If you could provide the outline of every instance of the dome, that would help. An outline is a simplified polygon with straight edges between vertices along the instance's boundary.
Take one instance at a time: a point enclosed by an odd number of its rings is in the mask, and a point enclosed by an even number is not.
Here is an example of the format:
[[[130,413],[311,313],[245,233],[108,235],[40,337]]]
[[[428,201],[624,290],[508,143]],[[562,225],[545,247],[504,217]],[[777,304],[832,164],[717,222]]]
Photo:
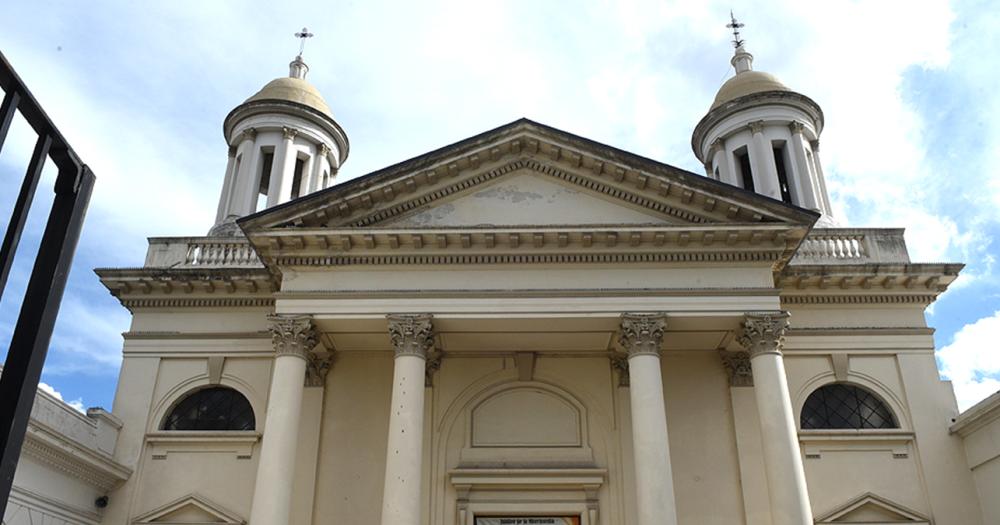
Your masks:
[[[309,107],[332,119],[332,112],[316,88],[302,78],[282,77],[271,81],[258,92],[246,100],[245,103],[268,100],[288,101]]]
[[[764,72],[748,70],[739,73],[725,82],[719,90],[710,109],[714,109],[724,103],[750,94],[773,91],[792,91],[772,75]]]

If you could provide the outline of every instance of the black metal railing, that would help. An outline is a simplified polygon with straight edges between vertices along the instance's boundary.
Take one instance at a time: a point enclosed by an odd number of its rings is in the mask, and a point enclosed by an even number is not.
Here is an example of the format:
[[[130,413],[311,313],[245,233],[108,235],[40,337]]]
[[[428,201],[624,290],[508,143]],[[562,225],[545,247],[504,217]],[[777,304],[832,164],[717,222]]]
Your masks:
[[[60,304],[95,180],[93,173],[81,161],[17,75],[4,56],[0,52],[0,88],[5,93],[0,109],[0,151],[16,112],[20,113],[38,136],[0,248],[0,298],[5,290],[10,270],[46,160],[51,159],[58,169],[54,189],[54,197],[13,333],[0,381],[0,519],[4,515],[28,421]]]

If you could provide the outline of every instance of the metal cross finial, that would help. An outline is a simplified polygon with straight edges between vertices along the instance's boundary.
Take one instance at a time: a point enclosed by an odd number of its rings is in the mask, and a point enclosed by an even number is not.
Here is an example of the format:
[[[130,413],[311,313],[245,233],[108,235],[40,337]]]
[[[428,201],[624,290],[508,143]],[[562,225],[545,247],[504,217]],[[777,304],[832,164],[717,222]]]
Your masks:
[[[744,42],[740,37],[739,29],[745,26],[743,23],[739,23],[736,19],[731,9],[730,16],[731,14],[731,22],[725,26],[733,30],[734,38],[733,43],[734,47],[738,48],[742,46]]]
[[[306,39],[314,36],[314,34],[309,32],[307,28],[303,27],[301,31],[294,34],[294,36],[300,39],[300,47],[299,56],[302,56]]]

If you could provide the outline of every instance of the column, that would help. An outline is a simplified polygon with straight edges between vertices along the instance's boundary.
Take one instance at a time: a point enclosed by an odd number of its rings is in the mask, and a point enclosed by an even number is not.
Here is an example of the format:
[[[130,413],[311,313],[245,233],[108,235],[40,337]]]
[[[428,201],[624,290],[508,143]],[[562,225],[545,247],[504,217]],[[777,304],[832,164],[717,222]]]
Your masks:
[[[729,381],[732,413],[739,467],[739,475],[746,525],[772,525],[769,505],[769,497],[764,463],[758,412],[754,394],[752,369],[748,351],[728,351],[722,350],[720,356]]]
[[[253,525],[285,525],[289,522],[291,506],[297,444],[304,385],[310,353],[317,344],[317,337],[310,316],[269,316],[272,340],[276,354],[269,393],[264,431],[249,523]]]
[[[622,314],[619,342],[628,355],[630,394],[638,525],[676,525],[677,521],[664,400],[660,358],[663,333],[666,327],[666,317],[662,314]]]
[[[761,434],[763,453],[773,525],[805,525],[813,522],[795,421],[781,352],[789,316],[787,312],[755,312],[747,314],[737,341],[749,352]]]
[[[816,195],[816,188],[806,155],[808,144],[803,135],[804,127],[802,123],[794,121],[789,124],[789,128],[792,134],[792,138],[789,149],[795,169],[795,189],[799,192],[798,201],[802,207],[819,211],[820,209]]]
[[[230,214],[229,209],[230,207],[231,195],[234,189],[236,176],[235,169],[235,160],[237,153],[237,148],[230,145],[229,150],[228,159],[224,178],[224,182],[220,197],[215,224],[223,222]]]
[[[389,331],[395,354],[381,520],[381,525],[421,525],[421,484],[422,480],[425,371],[427,352],[434,344],[434,336],[431,315],[426,314],[412,315],[387,315]]]
[[[256,206],[256,200],[259,188],[259,182],[256,177],[255,167],[258,163],[259,149],[255,145],[257,131],[253,128],[248,128],[242,132],[241,140],[237,153],[240,160],[238,166],[231,205],[229,214],[240,217],[254,213]]]
[[[825,184],[825,179],[819,154],[819,150],[820,144],[818,139],[817,139],[810,142],[813,157],[814,169],[818,185],[820,189],[820,195],[824,213],[828,214],[832,214],[832,208],[829,200],[829,196],[827,188]]]
[[[709,155],[714,168],[719,171],[719,180],[730,185],[738,185],[729,164],[723,139],[719,138],[714,141],[711,145]]]
[[[319,143],[316,148],[316,154],[313,158],[312,167],[308,185],[305,193],[311,193],[324,188],[322,179],[323,167],[326,157],[330,150],[324,143]]]
[[[763,133],[765,125],[764,121],[756,121],[749,124],[752,135],[752,149],[750,155],[753,166],[754,184],[757,193],[770,197],[777,200],[781,200],[781,195],[777,173],[777,169],[774,161],[773,150]]]
[[[292,128],[282,127],[283,139],[275,154],[270,177],[267,196],[267,208],[290,200],[294,178],[295,165],[297,157],[294,147],[294,140],[298,132]]]

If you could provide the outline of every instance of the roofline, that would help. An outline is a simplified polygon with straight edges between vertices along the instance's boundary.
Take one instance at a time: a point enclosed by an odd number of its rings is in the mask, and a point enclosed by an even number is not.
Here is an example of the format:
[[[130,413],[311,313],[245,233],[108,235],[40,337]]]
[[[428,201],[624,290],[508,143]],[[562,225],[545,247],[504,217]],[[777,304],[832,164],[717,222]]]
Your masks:
[[[605,150],[628,161],[648,165],[661,170],[673,171],[691,177],[694,184],[700,184],[723,191],[742,193],[752,198],[765,201],[770,207],[791,208],[796,212],[811,217],[803,220],[812,224],[821,217],[820,213],[793,205],[703,176],[696,173],[584,137],[522,117],[516,120],[431,151],[388,166],[342,183],[237,219],[236,222],[245,233],[247,227],[264,216],[294,207],[302,206],[306,203],[324,199],[329,194],[374,184],[381,178],[418,168],[422,165],[431,164],[439,157],[453,150],[471,146],[491,136],[508,132],[519,127],[534,127],[544,133],[559,135],[588,147]]]

